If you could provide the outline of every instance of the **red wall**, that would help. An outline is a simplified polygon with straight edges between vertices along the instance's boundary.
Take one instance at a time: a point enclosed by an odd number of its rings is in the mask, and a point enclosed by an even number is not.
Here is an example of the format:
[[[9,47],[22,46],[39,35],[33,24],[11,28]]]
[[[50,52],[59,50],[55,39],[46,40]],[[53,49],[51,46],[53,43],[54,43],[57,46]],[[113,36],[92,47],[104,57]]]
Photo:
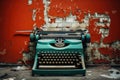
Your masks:
[[[32,30],[33,28],[33,24],[35,23],[40,27],[45,24],[44,19],[43,10],[44,12],[44,6],[42,2],[42,0],[33,0],[33,4],[32,5],[28,5],[27,2],[29,1],[25,0],[0,0],[0,62],[15,63],[20,59],[22,58],[22,52],[23,50],[27,50],[27,44],[29,41],[29,36],[26,35],[22,36],[15,35],[15,31],[20,30]],[[110,32],[109,36],[105,39],[104,40],[105,43],[110,43],[117,40],[120,40],[120,28],[119,30],[120,24],[120,4],[119,6],[120,0],[71,0],[71,3],[70,0],[51,0],[51,3],[49,7],[51,7],[48,13],[49,15],[63,17],[67,16],[71,10],[74,14],[74,10],[77,8],[81,10],[85,13],[89,13],[88,12],[92,13],[96,12],[100,13],[104,13],[107,12],[111,19]],[[94,25],[91,24],[89,28],[91,34],[92,42],[99,41],[99,34],[94,31],[93,30]],[[32,12],[33,8],[40,8],[40,12],[36,15],[41,17],[41,20],[37,19],[36,21],[32,21]],[[67,11],[65,15],[62,11],[63,9]],[[56,5],[59,7],[55,9],[54,6],[54,5]],[[80,14],[79,16],[84,17],[84,14]],[[68,8],[72,7],[71,8],[71,9]],[[62,5],[59,4],[61,3]],[[59,8],[61,9],[58,9]]]

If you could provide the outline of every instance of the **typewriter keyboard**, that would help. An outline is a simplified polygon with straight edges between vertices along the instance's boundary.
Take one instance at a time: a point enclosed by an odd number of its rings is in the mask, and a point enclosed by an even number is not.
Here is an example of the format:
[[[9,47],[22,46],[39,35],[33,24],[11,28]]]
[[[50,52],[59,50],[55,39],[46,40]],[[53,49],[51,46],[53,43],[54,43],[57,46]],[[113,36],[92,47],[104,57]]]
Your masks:
[[[48,68],[46,69],[51,68],[63,68],[61,69],[66,68],[82,68],[82,63],[80,54],[76,53],[42,53],[38,54],[38,66],[37,64],[38,69],[41,68]]]

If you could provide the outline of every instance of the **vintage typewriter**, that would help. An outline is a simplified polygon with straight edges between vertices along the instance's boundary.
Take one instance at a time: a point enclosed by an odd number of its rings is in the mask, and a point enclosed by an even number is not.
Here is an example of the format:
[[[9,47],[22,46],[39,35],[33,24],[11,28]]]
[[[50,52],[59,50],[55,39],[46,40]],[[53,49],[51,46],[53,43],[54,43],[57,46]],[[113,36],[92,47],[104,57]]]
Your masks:
[[[36,38],[36,52],[35,56],[34,63],[32,70],[32,75],[48,75],[46,76],[53,75],[67,76],[76,75],[81,75],[85,76],[86,72],[85,64],[84,59],[84,47],[85,43],[89,42],[90,40],[90,36],[87,32],[87,34],[82,33],[84,32],[76,31],[66,31],[62,32],[58,31],[38,31],[33,37],[33,34],[30,35],[31,39],[34,38]]]

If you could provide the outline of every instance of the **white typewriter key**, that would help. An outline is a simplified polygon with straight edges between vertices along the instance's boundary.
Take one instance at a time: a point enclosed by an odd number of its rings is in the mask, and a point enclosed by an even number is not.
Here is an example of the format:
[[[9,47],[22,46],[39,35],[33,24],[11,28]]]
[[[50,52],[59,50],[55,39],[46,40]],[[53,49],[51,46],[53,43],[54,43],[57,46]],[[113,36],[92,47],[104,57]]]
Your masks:
[[[70,64],[69,60],[68,63],[69,64]]]
[[[68,61],[68,59],[65,60]]]
[[[77,58],[76,61],[79,61]]]
[[[39,63],[40,64],[42,64],[41,60]]]
[[[75,61],[75,59],[72,60]]]
[[[60,59],[61,62],[63,59]]]
[[[52,56],[52,58],[55,58],[55,56]]]
[[[58,58],[61,58],[61,56],[58,56]]]
[[[64,56],[61,56],[61,58],[64,58]]]
[[[43,59],[46,61],[47,61],[47,59]]]
[[[71,60],[73,57],[74,56],[70,56]]]
[[[72,61],[72,59],[68,59],[71,61]]]

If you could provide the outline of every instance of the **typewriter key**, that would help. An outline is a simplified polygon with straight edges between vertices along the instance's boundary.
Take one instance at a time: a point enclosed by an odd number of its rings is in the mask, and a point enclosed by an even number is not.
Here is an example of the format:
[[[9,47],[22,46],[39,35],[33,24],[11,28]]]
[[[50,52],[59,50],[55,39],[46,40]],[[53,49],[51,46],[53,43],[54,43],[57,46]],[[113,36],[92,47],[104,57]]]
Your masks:
[[[42,64],[42,62],[39,62],[39,64]]]
[[[45,61],[43,61],[43,64],[45,64]]]
[[[65,61],[64,63],[66,64],[68,62]]]
[[[56,57],[56,61],[59,61],[58,57],[57,59]]]

